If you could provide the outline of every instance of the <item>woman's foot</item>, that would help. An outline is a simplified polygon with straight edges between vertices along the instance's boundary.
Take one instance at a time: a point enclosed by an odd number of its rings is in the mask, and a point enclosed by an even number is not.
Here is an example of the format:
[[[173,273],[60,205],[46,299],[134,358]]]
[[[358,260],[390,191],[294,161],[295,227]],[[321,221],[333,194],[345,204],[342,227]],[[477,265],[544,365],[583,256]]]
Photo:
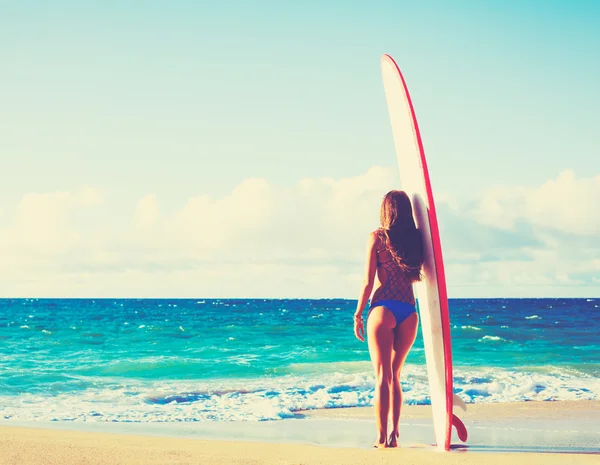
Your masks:
[[[386,441],[385,434],[380,434],[378,438],[373,445],[374,448],[387,448],[388,446]]]
[[[393,448],[398,447],[398,441],[399,433],[397,432],[392,432],[390,435],[387,445],[387,447]]]

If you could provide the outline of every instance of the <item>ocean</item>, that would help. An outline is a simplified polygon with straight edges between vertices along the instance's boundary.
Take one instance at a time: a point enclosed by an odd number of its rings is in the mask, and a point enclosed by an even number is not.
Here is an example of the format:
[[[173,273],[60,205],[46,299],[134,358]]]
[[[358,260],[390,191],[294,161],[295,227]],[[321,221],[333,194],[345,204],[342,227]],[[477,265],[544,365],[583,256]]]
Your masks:
[[[301,410],[373,405],[374,377],[366,345],[353,336],[352,317],[357,301],[337,299],[326,300],[126,299],[0,299],[0,419],[11,420],[122,422],[270,421],[298,417]],[[455,392],[468,403],[573,400],[600,399],[600,299],[450,299]],[[406,404],[430,404],[423,346],[420,332],[403,371],[402,385]]]

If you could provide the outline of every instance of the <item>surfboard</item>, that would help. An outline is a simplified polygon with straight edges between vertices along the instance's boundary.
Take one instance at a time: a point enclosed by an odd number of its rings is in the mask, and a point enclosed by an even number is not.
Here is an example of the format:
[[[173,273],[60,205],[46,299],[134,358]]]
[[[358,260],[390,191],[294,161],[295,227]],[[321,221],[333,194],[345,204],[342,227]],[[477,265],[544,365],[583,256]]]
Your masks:
[[[391,56],[383,55],[381,62],[383,80],[396,153],[399,167],[401,187],[411,199],[416,224],[422,235],[424,252],[423,280],[414,284],[425,350],[436,444],[439,449],[450,450],[452,427],[456,428],[459,439],[464,442],[467,440],[467,432],[463,423],[453,412],[454,405],[465,409],[464,402],[453,393],[452,358],[449,311],[445,276],[440,237],[432,189],[421,136],[410,96],[403,76],[398,66]]]

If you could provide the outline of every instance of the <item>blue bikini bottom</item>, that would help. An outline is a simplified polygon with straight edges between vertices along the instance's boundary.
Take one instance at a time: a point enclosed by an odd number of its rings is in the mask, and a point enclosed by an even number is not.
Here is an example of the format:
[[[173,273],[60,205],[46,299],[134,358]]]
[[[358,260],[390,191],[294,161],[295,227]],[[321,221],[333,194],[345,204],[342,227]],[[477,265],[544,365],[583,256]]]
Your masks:
[[[380,306],[384,307],[391,311],[395,318],[396,322],[396,326],[400,325],[401,323],[413,313],[416,313],[416,309],[414,305],[398,300],[381,300],[371,304],[369,312],[374,308]]]

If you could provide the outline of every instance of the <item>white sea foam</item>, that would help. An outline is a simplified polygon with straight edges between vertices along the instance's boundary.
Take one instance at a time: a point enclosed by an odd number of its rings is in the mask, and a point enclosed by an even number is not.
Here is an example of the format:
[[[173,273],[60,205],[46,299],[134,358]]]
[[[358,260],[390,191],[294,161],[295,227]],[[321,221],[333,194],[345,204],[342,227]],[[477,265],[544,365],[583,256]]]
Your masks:
[[[479,339],[480,342],[491,341],[497,342],[502,341],[507,341],[507,340],[501,337],[497,336],[494,336],[486,335]]]
[[[25,394],[18,396],[0,396],[0,418],[20,420],[169,422],[275,420],[292,417],[302,410],[372,405],[374,380],[370,362],[341,362],[343,363],[299,364],[289,367],[289,373],[279,377],[212,381],[154,381],[96,378],[89,388],[83,391],[49,395]],[[557,368],[510,370],[494,367],[475,368],[469,367],[455,367],[454,374],[455,392],[468,403],[565,400],[591,400],[600,398],[600,379],[573,369]],[[429,392],[425,366],[407,365],[404,371],[402,384],[406,404],[429,404]]]
[[[541,319],[541,317],[537,315],[531,315],[533,316],[528,316],[524,318],[528,320],[535,319]]]

